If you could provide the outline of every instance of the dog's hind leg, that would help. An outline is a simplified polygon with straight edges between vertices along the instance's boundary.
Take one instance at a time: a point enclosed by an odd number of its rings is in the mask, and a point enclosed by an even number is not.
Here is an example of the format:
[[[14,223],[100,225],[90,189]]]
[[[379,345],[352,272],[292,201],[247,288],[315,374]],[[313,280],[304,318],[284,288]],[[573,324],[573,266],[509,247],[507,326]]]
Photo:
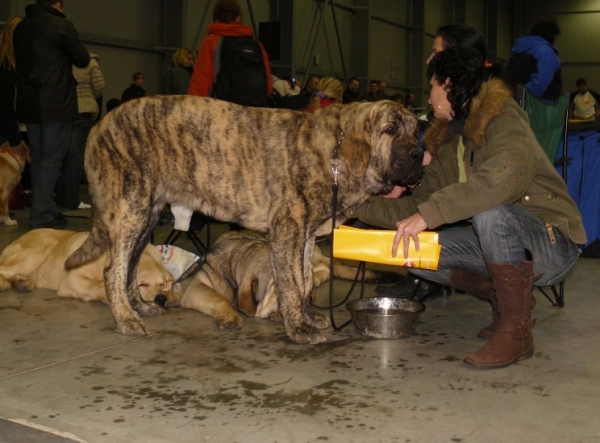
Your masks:
[[[165,312],[163,307],[156,303],[143,300],[138,290],[137,277],[137,271],[140,258],[150,238],[152,230],[156,227],[163,205],[155,205],[154,209],[142,210],[138,210],[141,216],[146,222],[141,232],[137,234],[137,239],[133,244],[129,263],[127,280],[128,294],[128,298],[132,308],[142,316],[152,316],[161,314]],[[131,238],[136,238],[135,233]]]
[[[141,253],[149,235],[147,231],[150,221],[150,209],[132,208],[125,208],[123,204],[118,214],[121,218],[118,228],[111,225],[111,245],[108,251],[110,259],[109,263],[104,272],[104,277],[108,302],[119,332],[128,335],[143,335],[148,333],[146,327],[136,311],[143,315],[156,315],[164,312],[163,308],[154,303],[146,303],[141,300],[136,283],[137,266]],[[122,217],[120,214],[128,214]]]
[[[218,294],[213,288],[197,279],[194,279],[183,295],[181,302],[181,306],[185,308],[196,310],[215,319],[217,324],[220,329],[238,329],[242,327],[243,319],[235,311],[232,307],[231,302],[224,297]]]

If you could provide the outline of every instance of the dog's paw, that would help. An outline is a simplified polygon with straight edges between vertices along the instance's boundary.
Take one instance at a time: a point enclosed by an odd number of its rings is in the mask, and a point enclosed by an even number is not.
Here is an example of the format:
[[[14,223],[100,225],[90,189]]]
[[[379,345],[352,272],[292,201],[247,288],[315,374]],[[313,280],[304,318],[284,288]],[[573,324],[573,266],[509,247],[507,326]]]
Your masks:
[[[326,329],[330,327],[330,322],[329,317],[318,313],[311,309],[309,312],[304,312],[304,317],[308,324],[318,329]]]
[[[121,333],[127,335],[139,336],[148,334],[147,329],[144,323],[141,319],[135,317],[131,317],[117,322],[116,327],[116,331]]]
[[[279,311],[274,311],[276,312],[271,313],[269,317],[270,320],[275,322],[279,322],[279,323],[283,322],[283,317]]]
[[[16,220],[7,219],[4,221],[5,225],[10,226],[17,226],[17,224],[18,224]]]
[[[0,276],[0,291],[6,291],[10,289],[11,287],[11,283],[4,278],[5,277]]]
[[[235,314],[223,316],[218,318],[216,318],[216,322],[219,328],[228,330],[239,329],[243,326],[243,320],[238,314],[234,313]]]
[[[140,316],[144,316],[146,317],[160,315],[165,313],[165,309],[159,305],[155,303],[144,302],[140,302],[135,306],[135,310]]]
[[[295,342],[299,344],[317,344],[322,343],[327,341],[324,335],[317,329],[307,324],[295,326],[290,327],[286,324],[286,331],[289,338]]]
[[[24,275],[17,275],[13,277],[13,283],[15,287],[17,287],[20,292],[31,292],[34,288],[34,284],[32,280],[28,277]]]

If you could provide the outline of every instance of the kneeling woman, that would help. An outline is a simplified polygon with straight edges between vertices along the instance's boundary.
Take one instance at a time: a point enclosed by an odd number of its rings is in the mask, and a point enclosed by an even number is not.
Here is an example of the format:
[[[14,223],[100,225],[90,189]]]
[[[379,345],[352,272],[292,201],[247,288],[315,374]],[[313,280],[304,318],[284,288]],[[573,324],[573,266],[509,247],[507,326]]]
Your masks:
[[[441,256],[438,271],[409,270],[416,275],[475,294],[491,302],[493,310],[493,322],[478,334],[490,339],[482,348],[464,358],[465,363],[481,368],[502,367],[533,355],[534,348],[531,313],[533,283],[543,286],[561,281],[572,271],[580,252],[577,244],[586,243],[586,235],[578,208],[569,196],[565,185],[537,141],[529,126],[526,115],[513,99],[509,88],[499,79],[484,80],[484,61],[479,53],[471,50],[448,49],[434,56],[428,68],[431,89],[429,101],[437,120],[423,138],[433,157],[421,185],[414,189],[412,195],[394,200],[374,197],[356,213],[361,222],[397,230],[392,252],[407,255],[408,241],[418,242],[418,233],[426,229],[436,230],[446,224],[469,220],[472,226],[467,229],[440,231]],[[405,240],[404,251],[397,249],[401,238]]]

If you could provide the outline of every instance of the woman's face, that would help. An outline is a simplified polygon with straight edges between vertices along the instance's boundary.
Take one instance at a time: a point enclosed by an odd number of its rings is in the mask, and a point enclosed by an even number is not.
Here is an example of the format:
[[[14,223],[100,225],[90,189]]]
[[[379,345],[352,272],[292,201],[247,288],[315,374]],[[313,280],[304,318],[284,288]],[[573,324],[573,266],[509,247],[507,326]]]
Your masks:
[[[435,55],[444,50],[443,41],[442,37],[440,36],[436,36],[433,43],[432,47],[432,51],[431,55],[427,59],[426,63],[428,66],[430,62]]]
[[[435,76],[432,76],[430,83],[431,89],[428,102],[432,109],[436,118],[443,119],[450,121],[453,119],[450,101],[448,101],[446,88],[447,86],[440,84]]]
[[[194,54],[190,52],[188,52],[185,57],[183,65],[186,67],[192,67],[194,64]]]

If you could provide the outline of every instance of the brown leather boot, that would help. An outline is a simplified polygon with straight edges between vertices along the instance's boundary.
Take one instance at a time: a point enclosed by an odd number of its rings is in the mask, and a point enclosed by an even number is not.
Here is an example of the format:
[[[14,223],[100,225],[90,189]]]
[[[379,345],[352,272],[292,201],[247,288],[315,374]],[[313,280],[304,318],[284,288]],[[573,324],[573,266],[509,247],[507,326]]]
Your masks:
[[[533,261],[520,261],[520,269],[511,265],[486,263],[496,291],[500,320],[496,329],[491,338],[480,350],[465,357],[464,362],[481,369],[499,368],[509,365],[515,361],[531,357],[534,351],[534,343],[532,334],[531,303],[531,293],[533,285]]]
[[[492,307],[492,323],[480,331],[477,335],[482,338],[490,338],[496,329],[500,319],[494,286],[491,279],[461,268],[452,269],[450,280],[450,285],[457,289],[474,294],[480,298],[489,301]]]

